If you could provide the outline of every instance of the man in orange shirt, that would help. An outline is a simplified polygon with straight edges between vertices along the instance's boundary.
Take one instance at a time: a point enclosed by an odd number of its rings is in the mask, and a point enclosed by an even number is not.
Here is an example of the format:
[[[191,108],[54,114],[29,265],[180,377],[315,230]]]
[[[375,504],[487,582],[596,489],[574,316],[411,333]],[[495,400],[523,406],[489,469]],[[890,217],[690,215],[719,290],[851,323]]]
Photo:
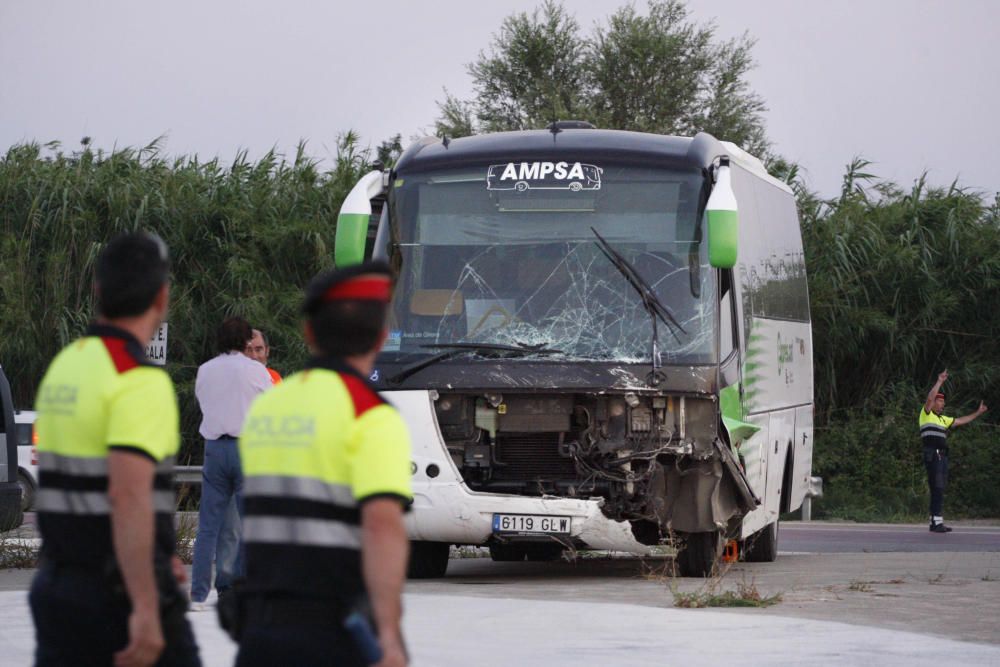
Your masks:
[[[253,329],[253,336],[246,349],[245,354],[249,357],[259,362],[264,365],[271,377],[273,385],[279,384],[282,379],[280,374],[267,366],[269,354],[269,345],[265,336],[261,330],[257,329]]]

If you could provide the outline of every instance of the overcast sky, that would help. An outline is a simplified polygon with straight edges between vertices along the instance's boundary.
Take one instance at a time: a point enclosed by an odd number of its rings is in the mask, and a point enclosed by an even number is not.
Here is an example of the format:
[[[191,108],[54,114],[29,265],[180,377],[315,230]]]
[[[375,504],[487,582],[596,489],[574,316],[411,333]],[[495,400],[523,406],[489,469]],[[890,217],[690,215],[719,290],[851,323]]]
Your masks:
[[[536,1],[479,2],[456,0],[333,2],[294,0],[175,0],[155,3],[138,0],[0,0],[0,151],[17,142],[59,140],[69,149],[89,135],[99,147],[142,145],[165,133],[167,152],[231,159],[240,147],[257,156],[273,146],[290,153],[299,139],[306,139],[312,156],[330,156],[338,133],[353,127],[372,146],[399,131],[405,140],[431,127],[444,86],[462,98],[472,92],[465,66],[487,45],[507,14],[536,7]],[[870,171],[907,187],[926,169],[933,183],[948,184],[953,180],[992,193],[1000,190],[1000,123],[996,119],[1000,97],[1000,0],[839,0],[832,2],[793,0],[688,0],[694,20],[715,21],[720,39],[748,33],[757,39],[751,84],[767,103],[766,126],[778,152],[803,165],[809,185],[826,196],[837,193],[844,165],[859,154],[875,162]],[[569,0],[565,3],[586,31],[621,3],[598,0]]]

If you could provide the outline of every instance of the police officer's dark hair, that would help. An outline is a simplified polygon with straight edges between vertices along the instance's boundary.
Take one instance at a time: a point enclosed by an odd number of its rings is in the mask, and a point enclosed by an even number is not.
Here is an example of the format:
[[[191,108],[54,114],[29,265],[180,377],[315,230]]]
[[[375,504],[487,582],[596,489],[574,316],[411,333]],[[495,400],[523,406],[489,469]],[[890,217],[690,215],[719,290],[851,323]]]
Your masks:
[[[169,278],[170,264],[166,244],[155,234],[144,232],[132,232],[119,235],[106,244],[98,256],[95,269],[95,280],[97,287],[97,312],[102,316],[110,319],[142,315],[152,305],[157,294]]]
[[[246,320],[240,317],[229,317],[224,320],[219,327],[216,334],[218,352],[223,353],[235,351],[244,352],[246,346],[252,338],[252,327]]]
[[[316,346],[321,354],[343,357],[365,354],[375,349],[385,325],[388,308],[388,304],[380,300],[357,299],[341,299],[333,301],[325,301],[324,296],[330,287],[359,276],[373,274],[391,277],[391,271],[384,262],[368,262],[344,269],[322,273],[312,280],[306,290],[306,297],[303,309],[312,327]]]

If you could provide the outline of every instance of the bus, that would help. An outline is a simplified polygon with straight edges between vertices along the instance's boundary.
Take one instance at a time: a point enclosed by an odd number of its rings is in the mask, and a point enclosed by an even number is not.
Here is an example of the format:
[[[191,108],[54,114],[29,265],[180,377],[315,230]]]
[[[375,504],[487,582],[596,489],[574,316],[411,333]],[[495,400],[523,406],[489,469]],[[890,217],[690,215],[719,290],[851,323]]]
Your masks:
[[[386,339],[370,380],[401,413],[411,430],[414,502],[406,522],[412,546],[411,577],[444,576],[451,545],[487,545],[494,561],[555,560],[567,549],[608,549],[644,554],[667,542],[677,548],[676,565],[684,576],[708,576],[728,543],[737,540],[745,560],[772,561],[777,557],[779,515],[801,507],[811,475],[813,393],[811,329],[804,257],[795,199],[787,185],[769,175],[760,160],[703,132],[691,138],[598,129],[576,120],[539,130],[420,140],[405,151],[392,169],[376,169],[361,178],[342,205],[336,230],[335,261],[340,267],[372,257],[387,261],[397,274]]]

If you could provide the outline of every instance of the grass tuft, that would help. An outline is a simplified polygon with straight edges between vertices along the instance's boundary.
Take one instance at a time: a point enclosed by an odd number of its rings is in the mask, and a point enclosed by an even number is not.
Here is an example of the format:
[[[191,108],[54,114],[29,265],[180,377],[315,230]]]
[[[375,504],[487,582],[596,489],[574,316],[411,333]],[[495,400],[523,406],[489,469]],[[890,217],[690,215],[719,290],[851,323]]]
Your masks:
[[[737,583],[735,590],[728,590],[720,592],[707,587],[701,590],[690,592],[681,592],[673,588],[674,606],[684,608],[737,607],[743,607],[760,608],[772,606],[782,601],[782,593],[767,596],[760,593],[753,580],[749,582],[744,580]]]
[[[853,580],[848,586],[847,590],[855,592],[873,592],[874,589],[870,582],[858,580]]]
[[[0,536],[0,569],[30,569],[38,566],[38,546],[32,541],[19,538]]]

